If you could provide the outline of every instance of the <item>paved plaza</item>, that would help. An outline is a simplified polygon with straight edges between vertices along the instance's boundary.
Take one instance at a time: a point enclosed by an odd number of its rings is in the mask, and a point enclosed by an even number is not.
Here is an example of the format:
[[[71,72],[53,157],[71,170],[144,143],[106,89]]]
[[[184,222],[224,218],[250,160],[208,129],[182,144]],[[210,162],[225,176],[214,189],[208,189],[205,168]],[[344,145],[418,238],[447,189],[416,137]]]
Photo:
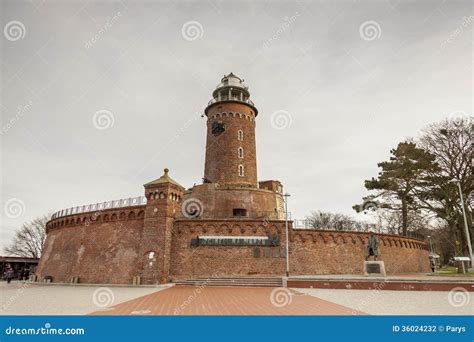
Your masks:
[[[459,292],[455,294],[448,291],[392,291],[388,290],[378,291],[374,290],[316,289],[298,289],[299,292],[308,294],[337,304],[349,306],[354,309],[362,311],[372,315],[474,315],[474,297],[473,292]]]
[[[293,289],[262,287],[226,287],[158,286],[154,287],[61,285],[32,285],[27,283],[15,282],[7,284],[3,281],[0,285],[0,315],[82,315],[86,314],[103,315],[365,315],[470,315],[474,314],[472,292],[461,293],[455,298],[447,291],[381,291],[369,290]]]
[[[176,286],[165,291],[158,292],[117,305],[113,309],[102,312],[98,311],[94,314],[118,314],[122,315],[137,314],[166,315],[348,315],[365,314],[347,307],[290,289],[283,288],[249,287],[244,288],[236,287],[202,287]]]
[[[0,315],[81,315],[90,313],[99,309],[101,305],[110,303],[112,305],[123,302],[164,289],[165,287],[109,287],[74,285],[35,285],[15,281],[10,284],[4,282],[0,282]],[[104,289],[105,291],[100,291],[97,289]]]

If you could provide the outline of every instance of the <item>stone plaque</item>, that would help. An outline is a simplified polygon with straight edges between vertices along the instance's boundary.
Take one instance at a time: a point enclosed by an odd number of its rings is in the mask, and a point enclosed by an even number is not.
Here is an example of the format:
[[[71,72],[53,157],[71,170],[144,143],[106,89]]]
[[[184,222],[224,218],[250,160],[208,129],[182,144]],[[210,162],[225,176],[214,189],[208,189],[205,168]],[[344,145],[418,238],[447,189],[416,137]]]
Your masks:
[[[280,252],[280,256],[281,258],[285,258],[286,256],[286,249],[281,249]]]
[[[367,276],[380,276],[385,277],[386,273],[384,263],[383,261],[364,261],[364,274]]]
[[[367,273],[371,274],[372,273],[380,273],[380,265],[378,264],[368,264],[367,267]]]
[[[265,248],[264,251],[264,256],[266,257],[270,257],[271,253],[270,249],[269,248]]]
[[[279,249],[273,249],[272,253],[272,257],[274,258],[278,258],[279,256]]]

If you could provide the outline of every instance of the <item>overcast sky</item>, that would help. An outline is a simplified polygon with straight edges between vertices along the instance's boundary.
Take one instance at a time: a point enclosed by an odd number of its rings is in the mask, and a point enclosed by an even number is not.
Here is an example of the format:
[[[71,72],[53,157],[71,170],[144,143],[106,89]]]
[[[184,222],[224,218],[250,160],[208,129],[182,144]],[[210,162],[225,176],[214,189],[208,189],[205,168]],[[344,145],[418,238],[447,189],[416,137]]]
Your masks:
[[[245,79],[257,108],[257,151],[259,180],[279,179],[291,195],[289,209],[297,219],[316,209],[353,214],[351,207],[367,194],[363,186],[363,180],[377,175],[377,163],[388,158],[390,149],[405,138],[416,136],[429,124],[451,116],[472,113],[472,34],[474,22],[471,1],[228,1],[224,2],[130,1],[1,1],[1,196],[2,213],[0,247],[5,246],[22,223],[43,214],[72,206],[142,195],[144,183],[161,176],[164,167],[168,167],[172,177],[186,187],[200,182],[204,171],[206,121],[200,117],[221,77],[231,71]]]

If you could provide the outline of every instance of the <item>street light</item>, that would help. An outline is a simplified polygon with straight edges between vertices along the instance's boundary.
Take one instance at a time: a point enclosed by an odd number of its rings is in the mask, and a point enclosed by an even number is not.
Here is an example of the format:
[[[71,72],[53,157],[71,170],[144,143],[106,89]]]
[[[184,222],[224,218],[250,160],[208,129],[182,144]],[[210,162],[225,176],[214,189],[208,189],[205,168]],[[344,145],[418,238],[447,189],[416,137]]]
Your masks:
[[[433,251],[432,245],[431,236],[428,235],[427,237],[428,237],[430,245],[430,251],[432,255],[434,254]]]
[[[460,181],[456,179],[453,179],[449,182],[453,183],[457,183],[458,187],[459,194],[461,202],[462,212],[463,214],[464,224],[466,236],[468,246],[469,254],[470,254],[471,268],[474,267],[473,258],[472,246],[471,243],[469,230],[467,220],[466,214],[464,206],[464,203],[462,191]]]
[[[288,197],[292,196],[288,193],[286,193],[283,195],[285,198],[285,221],[286,241],[286,277],[290,276],[289,275],[289,245],[288,238],[289,240],[288,227]]]

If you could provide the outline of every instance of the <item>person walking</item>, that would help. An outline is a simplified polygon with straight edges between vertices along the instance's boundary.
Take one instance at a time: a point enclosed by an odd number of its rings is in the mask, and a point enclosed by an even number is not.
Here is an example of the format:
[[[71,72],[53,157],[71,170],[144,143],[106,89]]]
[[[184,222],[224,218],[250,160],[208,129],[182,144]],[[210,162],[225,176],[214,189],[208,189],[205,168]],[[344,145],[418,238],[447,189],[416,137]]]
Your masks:
[[[7,269],[6,274],[6,279],[8,284],[10,284],[10,283],[14,276],[14,272],[12,268],[8,268],[10,269]]]

